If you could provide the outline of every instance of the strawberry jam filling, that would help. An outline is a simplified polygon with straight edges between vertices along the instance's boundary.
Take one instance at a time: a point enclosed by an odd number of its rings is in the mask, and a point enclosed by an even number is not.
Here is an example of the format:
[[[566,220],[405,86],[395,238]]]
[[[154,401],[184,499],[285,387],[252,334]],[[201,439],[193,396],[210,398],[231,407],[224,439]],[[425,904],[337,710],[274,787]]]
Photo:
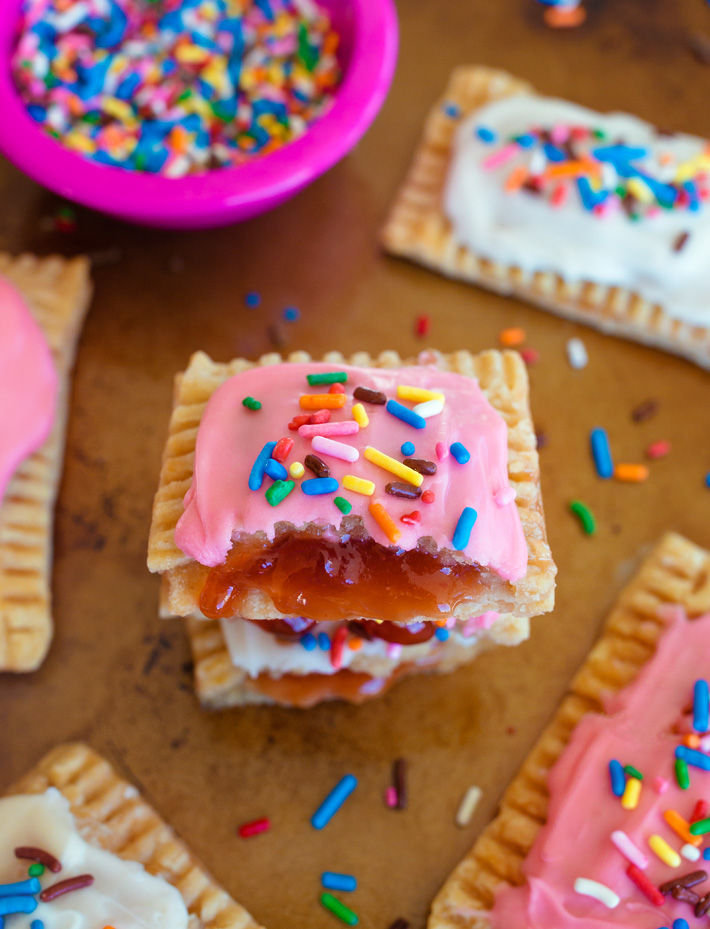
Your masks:
[[[435,620],[448,617],[459,604],[475,600],[484,584],[480,566],[445,562],[441,557],[419,549],[409,550],[385,548],[372,539],[331,541],[319,537],[285,534],[273,542],[234,545],[225,563],[210,570],[200,596],[200,610],[207,618],[218,619],[242,615],[242,604],[248,591],[258,590],[269,596],[278,612],[316,621],[362,620],[378,619],[385,613],[393,622],[406,623],[421,615]]]

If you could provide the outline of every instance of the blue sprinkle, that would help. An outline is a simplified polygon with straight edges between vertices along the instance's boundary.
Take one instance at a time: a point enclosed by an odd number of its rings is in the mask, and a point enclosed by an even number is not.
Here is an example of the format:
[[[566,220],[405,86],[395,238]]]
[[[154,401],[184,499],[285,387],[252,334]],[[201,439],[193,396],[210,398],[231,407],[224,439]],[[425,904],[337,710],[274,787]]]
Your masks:
[[[426,425],[426,420],[409,408],[392,399],[387,401],[386,410],[392,415],[402,421],[418,429],[423,429]]]
[[[40,920],[33,920],[30,929],[44,929],[44,925],[42,921]]]
[[[311,496],[333,493],[338,490],[339,484],[335,478],[329,477],[327,478],[315,478],[306,480],[301,483],[301,488],[304,493]]]
[[[320,830],[326,826],[357,786],[357,778],[349,773],[339,782],[325,799],[313,816],[311,820],[313,827]]]
[[[290,306],[285,308],[283,312],[283,316],[284,320],[290,322],[297,321],[300,317],[300,311],[296,306]]]
[[[443,106],[443,111],[446,116],[453,119],[456,119],[460,117],[461,113],[459,106],[453,103],[448,103]]]
[[[288,480],[288,473],[286,468],[279,462],[271,458],[267,460],[265,467],[265,474],[274,480]]]
[[[710,860],[710,848],[706,848],[703,852],[703,859],[707,861]]]
[[[436,631],[435,634],[436,639],[441,642],[446,642],[450,635],[449,630],[440,626]]]
[[[465,507],[462,512],[457,523],[453,538],[453,546],[455,550],[462,551],[467,547],[469,542],[471,533],[477,518],[477,514],[476,510],[470,507]]]
[[[320,632],[317,637],[317,641],[319,648],[323,651],[329,651],[331,644],[329,636],[325,632]]]
[[[609,763],[609,771],[611,783],[611,787],[613,794],[617,797],[622,797],[625,791],[626,781],[625,773],[622,766],[618,760],[611,760]]]
[[[705,483],[706,487],[710,488],[710,472],[707,472],[705,476]]]
[[[327,871],[322,873],[321,881],[323,888],[345,892],[351,892],[355,890],[357,886],[357,882],[355,876]]]
[[[515,142],[521,147],[526,149],[532,147],[536,141],[536,137],[531,134],[526,133],[515,138]]]
[[[301,644],[307,651],[311,651],[315,649],[317,644],[315,636],[309,632],[302,636],[300,640]]]
[[[253,291],[249,292],[245,295],[245,305],[249,308],[256,308],[260,306],[261,302],[261,295],[257,292]]]
[[[710,771],[710,756],[704,754],[700,752],[681,745],[676,748],[675,753],[675,757],[684,760],[687,764],[705,771]]]
[[[470,459],[470,453],[466,447],[460,442],[451,443],[450,450],[451,454],[459,464],[466,464]]]
[[[648,156],[648,149],[640,147],[636,148],[621,144],[609,146],[602,146],[592,150],[592,154],[597,160],[615,163],[620,161],[627,162],[644,158]]]
[[[267,464],[277,443],[273,441],[265,444],[255,461],[250,473],[248,480],[249,489],[253,491],[257,491],[261,488]]]
[[[693,726],[696,732],[703,733],[707,732],[710,722],[710,692],[707,681],[701,679],[695,682],[694,689],[693,714]]]
[[[496,142],[498,137],[496,131],[484,126],[476,127],[476,135],[481,141],[487,144],[492,144]]]
[[[39,893],[41,886],[38,878],[31,878],[23,881],[12,883],[0,884],[0,898],[19,895]]]
[[[689,925],[687,921],[683,918],[679,918],[674,920],[672,925],[672,929],[689,929]]]
[[[408,457],[414,455],[415,451],[415,446],[412,442],[409,441],[402,443],[400,451],[403,456]]]
[[[607,432],[601,428],[596,428],[592,430],[590,437],[592,453],[597,474],[601,479],[608,479],[612,477],[614,469],[612,457]]]
[[[544,152],[549,161],[555,163],[559,163],[565,161],[567,157],[564,151],[560,148],[547,142],[543,147]]]
[[[37,907],[37,901],[33,895],[21,895],[19,896],[4,896],[0,897],[0,916],[22,913],[32,913]]]

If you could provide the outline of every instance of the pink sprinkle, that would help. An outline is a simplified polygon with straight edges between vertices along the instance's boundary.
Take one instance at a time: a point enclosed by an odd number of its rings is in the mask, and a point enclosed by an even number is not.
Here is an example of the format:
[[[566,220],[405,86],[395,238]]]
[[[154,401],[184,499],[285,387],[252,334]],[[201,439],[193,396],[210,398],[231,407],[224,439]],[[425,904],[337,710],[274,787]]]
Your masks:
[[[387,643],[387,655],[390,659],[395,660],[399,659],[401,655],[403,646],[401,644],[393,643]]]
[[[660,440],[650,444],[646,450],[646,456],[651,459],[656,459],[664,457],[670,453],[671,449],[671,443],[666,440]]]
[[[489,171],[501,166],[506,163],[517,154],[519,153],[520,149],[517,143],[511,143],[491,155],[481,163],[484,170]]]
[[[550,135],[551,139],[555,144],[563,144],[569,139],[569,128],[563,125],[559,125],[552,128]]]
[[[271,825],[269,818],[262,818],[239,826],[238,833],[241,838],[248,838],[269,830]]]
[[[322,423],[301,425],[298,430],[299,435],[305,438],[311,438],[315,436],[337,436],[352,435],[358,433],[359,429],[358,423],[354,421],[340,421],[338,422],[326,422]]]
[[[315,435],[312,440],[312,447],[314,451],[328,456],[337,458],[351,463],[357,461],[360,456],[358,450],[352,446],[319,435]]]
[[[449,630],[454,629],[457,623],[456,617],[453,616],[448,618],[445,622],[445,628]]]
[[[611,841],[626,859],[641,870],[645,870],[648,865],[648,860],[638,847],[631,840],[626,833],[621,830],[617,830],[611,833]]]
[[[533,348],[525,348],[520,351],[520,354],[526,365],[535,365],[540,359],[540,352]]]
[[[564,184],[560,182],[554,189],[551,195],[550,202],[551,206],[558,208],[562,207],[568,198],[568,187]]]
[[[699,746],[700,750],[706,753],[710,753],[710,735],[706,735],[701,737],[699,741]]]
[[[667,779],[660,776],[656,776],[653,781],[654,788],[659,795],[665,794],[669,787],[669,782]]]
[[[437,442],[435,448],[436,453],[438,461],[443,461],[448,457],[449,453],[449,449],[447,444],[443,442]]]
[[[397,804],[397,792],[395,786],[389,786],[385,791],[384,797],[387,807],[391,809],[395,808]]]
[[[462,630],[464,637],[468,637],[480,630],[488,630],[499,617],[499,613],[495,611],[488,611],[479,616],[469,618],[464,626]]]
[[[515,489],[511,487],[507,487],[497,492],[494,496],[494,502],[500,507],[507,505],[516,499],[516,493]]]

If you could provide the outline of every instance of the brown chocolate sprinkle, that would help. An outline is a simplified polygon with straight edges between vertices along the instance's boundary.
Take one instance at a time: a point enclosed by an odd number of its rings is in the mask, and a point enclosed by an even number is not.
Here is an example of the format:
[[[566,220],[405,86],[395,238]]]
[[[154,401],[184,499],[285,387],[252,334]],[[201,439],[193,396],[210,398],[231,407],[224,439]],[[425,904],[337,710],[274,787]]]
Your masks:
[[[403,810],[407,807],[407,786],[406,782],[407,766],[407,761],[402,758],[397,758],[393,764],[393,784],[395,788],[397,799],[394,809]]]
[[[660,893],[667,894],[671,893],[677,888],[688,888],[700,883],[707,878],[708,874],[703,870],[697,870],[680,877],[672,879],[659,886]]]
[[[673,248],[673,252],[679,252],[683,250],[687,243],[690,237],[690,232],[684,231],[679,234],[674,243]]]
[[[659,405],[657,400],[648,399],[634,408],[631,414],[632,420],[636,422],[643,422],[651,418],[656,414]]]
[[[710,909],[710,892],[703,897],[699,901],[696,905],[695,910],[695,916],[699,918],[707,914]]]
[[[58,873],[62,868],[61,862],[52,855],[42,849],[34,847],[17,847],[14,851],[16,858],[24,860],[29,860],[40,863],[54,873]]]
[[[394,496],[406,499],[416,499],[420,497],[422,493],[422,489],[405,482],[388,482],[385,487],[385,492]]]
[[[357,386],[352,394],[356,400],[378,405],[384,405],[387,401],[386,395],[382,392],[373,390],[369,388]]]
[[[408,921],[402,918],[398,918],[390,925],[389,929],[410,929],[410,925]]]
[[[429,476],[437,473],[437,466],[435,462],[422,459],[408,458],[404,460],[403,464],[423,475]]]
[[[40,899],[44,902],[49,902],[70,892],[92,885],[94,881],[93,875],[89,874],[83,874],[61,881],[42,890],[40,894]]]
[[[331,476],[331,468],[319,457],[313,454],[308,454],[304,460],[304,465],[319,478],[326,478]]]
[[[706,65],[710,65],[710,37],[701,33],[696,33],[689,35],[686,40],[688,47],[698,61]]]
[[[699,903],[701,898],[692,890],[682,886],[680,887],[676,887],[672,890],[671,894],[674,899],[681,902],[686,902],[694,906],[695,906]]]

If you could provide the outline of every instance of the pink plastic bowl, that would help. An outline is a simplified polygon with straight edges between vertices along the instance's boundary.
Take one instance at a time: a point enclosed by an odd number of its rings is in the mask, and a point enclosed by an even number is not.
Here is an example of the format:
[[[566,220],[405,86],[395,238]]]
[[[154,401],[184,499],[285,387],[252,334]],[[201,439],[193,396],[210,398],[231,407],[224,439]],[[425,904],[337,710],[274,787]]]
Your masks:
[[[340,59],[344,76],[330,110],[297,140],[272,153],[241,166],[175,180],[96,164],[60,145],[30,118],[14,87],[9,67],[20,15],[21,0],[0,0],[0,139],[0,151],[30,177],[68,199],[138,224],[168,228],[203,228],[244,220],[266,211],[284,202],[335,164],[360,140],[382,106],[390,85],[396,61],[398,42],[397,18],[392,0],[319,0],[328,9],[341,40]]]

